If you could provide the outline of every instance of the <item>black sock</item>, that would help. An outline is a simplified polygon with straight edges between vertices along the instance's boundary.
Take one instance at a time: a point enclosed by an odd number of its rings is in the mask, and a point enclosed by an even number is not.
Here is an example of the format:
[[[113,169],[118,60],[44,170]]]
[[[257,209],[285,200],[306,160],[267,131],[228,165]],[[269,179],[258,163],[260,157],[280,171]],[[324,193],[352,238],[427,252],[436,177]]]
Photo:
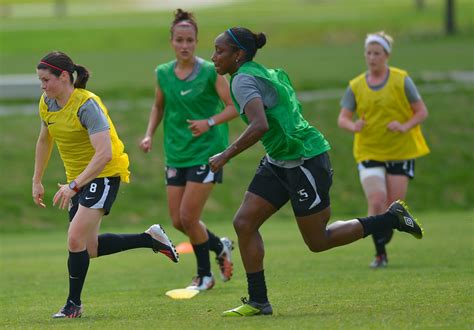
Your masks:
[[[385,242],[385,234],[382,232],[372,233],[372,237],[376,250],[376,255],[379,256],[383,254],[384,255],[386,255]]]
[[[152,239],[150,235],[146,233],[134,234],[117,234],[107,233],[99,235],[98,240],[98,256],[108,255],[127,250],[131,249],[140,248],[152,248]]]
[[[372,236],[375,246],[377,255],[387,255],[385,246],[389,243],[393,235],[393,229],[389,229],[383,232],[377,232],[372,234]]]
[[[87,273],[90,259],[87,250],[79,252],[69,252],[68,264],[69,278],[69,292],[68,301],[71,300],[77,305],[81,305],[81,294],[83,286]]]
[[[207,229],[207,231],[209,238],[209,249],[214,252],[218,255],[222,252],[223,248],[223,245],[219,237],[218,237]]]
[[[249,300],[259,303],[264,303],[268,302],[267,291],[265,280],[264,269],[262,271],[254,273],[247,273],[248,288]]]
[[[193,245],[194,254],[195,254],[197,261],[197,275],[201,277],[204,276],[211,276],[210,266],[209,251],[209,240],[199,245]]]
[[[365,237],[374,233],[386,231],[390,229],[398,227],[398,218],[394,215],[388,212],[385,213],[380,215],[370,216],[363,218],[358,218],[363,227],[364,233],[364,237]]]

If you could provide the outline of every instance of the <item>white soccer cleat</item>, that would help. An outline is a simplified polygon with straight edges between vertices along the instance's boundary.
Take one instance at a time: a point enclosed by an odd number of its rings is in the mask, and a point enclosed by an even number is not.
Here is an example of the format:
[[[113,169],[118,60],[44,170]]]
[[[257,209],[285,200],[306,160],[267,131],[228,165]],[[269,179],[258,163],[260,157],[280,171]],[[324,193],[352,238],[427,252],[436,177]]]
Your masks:
[[[170,239],[169,239],[164,230],[159,224],[154,224],[147,230],[144,232],[150,235],[153,241],[153,246],[152,248],[155,253],[161,253],[165,255],[174,262],[177,263],[179,260],[179,255],[175,247]]]
[[[233,274],[233,265],[231,251],[234,249],[232,240],[226,237],[223,237],[220,239],[223,245],[223,249],[220,254],[215,258],[219,266],[220,273],[221,279],[225,282],[230,280]]]
[[[214,278],[211,273],[211,276],[205,276],[199,277],[201,276],[196,276],[193,278],[191,283],[186,289],[196,290],[203,291],[212,289],[215,284],[215,282]]]
[[[81,305],[76,305],[73,301],[69,300],[68,300],[64,307],[61,308],[60,311],[52,315],[53,318],[79,318],[82,316],[83,310],[83,306]]]

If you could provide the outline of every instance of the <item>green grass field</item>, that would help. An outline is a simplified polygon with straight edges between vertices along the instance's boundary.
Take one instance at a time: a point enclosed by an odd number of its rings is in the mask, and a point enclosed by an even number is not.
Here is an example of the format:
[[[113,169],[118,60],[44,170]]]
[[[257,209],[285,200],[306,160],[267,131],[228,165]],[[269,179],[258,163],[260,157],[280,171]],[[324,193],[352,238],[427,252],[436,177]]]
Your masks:
[[[265,269],[270,298],[275,311],[275,316],[240,319],[224,319],[219,315],[223,310],[238,306],[240,297],[246,295],[245,275],[238,251],[234,251],[235,265],[234,278],[228,283],[217,282],[215,288],[186,301],[174,301],[164,295],[167,290],[187,285],[194,273],[195,259],[191,254],[183,255],[179,264],[173,264],[161,255],[154,255],[150,250],[136,250],[92,260],[83,295],[85,314],[81,320],[53,320],[49,318],[64,302],[67,291],[67,281],[65,232],[14,234],[2,235],[0,254],[0,328],[58,328],[157,329],[316,329],[472,329],[474,320],[472,244],[473,212],[417,213],[425,226],[426,236],[420,241],[398,231],[389,246],[391,260],[388,268],[374,271],[367,267],[372,255],[370,238],[320,254],[312,254],[304,245],[294,221],[290,217],[278,216],[268,222],[261,228],[266,244]],[[235,239],[230,220],[212,224],[212,230]],[[145,229],[139,227],[115,228],[107,219],[104,224],[106,231],[134,232]],[[168,225],[170,236],[177,242],[185,239]],[[213,272],[217,272],[217,266],[213,264]]]
[[[417,84],[430,113],[423,129],[432,153],[416,162],[416,178],[409,186],[408,203],[425,225],[427,236],[421,242],[398,233],[389,247],[390,265],[389,269],[373,272],[367,266],[374,254],[370,239],[318,255],[309,252],[300,238],[290,208],[286,207],[262,228],[266,243],[266,274],[275,316],[240,320],[222,320],[220,311],[239,305],[239,297],[246,295],[245,276],[237,250],[235,278],[227,284],[218,283],[214,289],[189,301],[172,301],[163,294],[166,290],[187,285],[194,272],[195,258],[185,254],[178,266],[148,251],[133,251],[92,261],[84,294],[85,318],[71,322],[49,318],[64,302],[67,287],[66,214],[50,206],[56,183],[64,181],[64,171],[58,155],[54,152],[44,179],[47,208],[41,211],[32,203],[31,192],[35,145],[40,124],[35,111],[18,115],[2,113],[3,106],[31,107],[37,100],[0,101],[0,328],[45,328],[58,327],[135,329],[150,328],[188,329],[192,328],[371,329],[408,329],[417,328],[470,329],[474,327],[473,313],[474,157],[473,115],[474,83],[452,80],[452,72],[474,73],[474,1],[456,0],[458,33],[452,37],[443,34],[443,0],[425,0],[426,8],[417,12],[413,0],[359,1],[262,0],[256,1],[236,1],[228,5],[194,9],[200,28],[197,55],[207,59],[212,55],[214,37],[229,26],[242,25],[268,34],[268,44],[258,53],[257,60],[270,67],[283,67],[288,71],[297,90],[326,93],[337,90],[341,95],[302,102],[305,117],[323,132],[332,145],[331,158],[335,173],[331,196],[334,219],[364,216],[366,208],[352,155],[352,136],[336,127],[340,97],[349,80],[365,69],[362,45],[366,32],[385,30],[395,37],[394,53],[389,64],[407,69]],[[145,155],[136,147],[145,130],[153,95],[155,65],[174,58],[168,42],[171,11],[82,15],[75,14],[65,17],[0,17],[0,74],[34,74],[37,61],[50,50],[63,50],[93,71],[89,88],[104,99],[131,160],[132,184],[123,185],[111,215],[104,219],[102,232],[144,231],[151,223],[162,223],[176,242],[185,240],[169,225],[163,175],[162,128],[156,133],[154,153]],[[203,217],[214,232],[235,238],[231,221],[264,150],[256,145],[232,161],[225,169],[224,184],[217,186],[206,206]],[[53,0],[0,0],[0,5],[26,3],[51,4]],[[230,123],[231,141],[244,129],[244,124],[238,120]],[[116,2],[104,0],[100,4]]]

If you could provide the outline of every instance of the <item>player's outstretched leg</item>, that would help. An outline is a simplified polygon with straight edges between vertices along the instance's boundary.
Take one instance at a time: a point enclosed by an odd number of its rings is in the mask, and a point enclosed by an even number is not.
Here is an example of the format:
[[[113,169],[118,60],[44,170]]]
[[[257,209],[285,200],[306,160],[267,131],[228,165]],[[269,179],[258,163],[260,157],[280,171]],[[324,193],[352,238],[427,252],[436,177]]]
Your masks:
[[[400,200],[397,200],[390,205],[387,211],[398,218],[398,225],[396,228],[397,230],[409,233],[415,237],[415,238],[420,239],[423,237],[424,231],[420,224],[409,212],[406,203]]]
[[[54,318],[78,318],[82,317],[83,309],[82,305],[77,305],[69,299],[66,304],[60,310],[60,311],[52,316]]]
[[[222,237],[220,240],[223,246],[222,252],[216,257],[217,264],[218,262],[221,278],[225,282],[230,280],[233,274],[233,265],[231,252],[234,248],[233,241],[226,237]]]
[[[272,305],[268,302],[264,303],[259,303],[247,300],[247,298],[240,298],[243,304],[236,308],[225,311],[222,314],[222,316],[227,317],[238,317],[247,316],[268,315],[273,315]]]
[[[144,231],[151,236],[153,240],[153,251],[156,253],[161,253],[165,255],[174,262],[177,263],[179,260],[179,255],[175,247],[170,239],[169,239],[164,230],[159,224],[154,224],[148,230]]]

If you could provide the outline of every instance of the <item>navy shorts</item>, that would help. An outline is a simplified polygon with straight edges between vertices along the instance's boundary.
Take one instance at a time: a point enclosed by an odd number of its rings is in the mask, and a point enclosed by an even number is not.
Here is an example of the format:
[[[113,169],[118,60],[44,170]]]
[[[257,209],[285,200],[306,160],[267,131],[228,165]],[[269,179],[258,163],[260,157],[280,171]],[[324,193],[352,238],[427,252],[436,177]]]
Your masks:
[[[105,209],[105,215],[109,214],[118,192],[120,184],[120,177],[105,177],[103,178],[97,178],[91,181],[80,189],[80,191],[71,198],[69,210],[69,220],[71,221],[77,212],[79,204],[85,207],[95,209]]]
[[[179,168],[168,166],[165,167],[165,175],[166,185],[173,186],[185,186],[187,181],[195,182],[200,183],[222,183],[223,177],[223,171],[222,169],[215,173],[212,172],[208,164],[202,164],[204,165],[199,165],[188,167]]]
[[[322,211],[330,205],[330,200],[329,191],[332,184],[333,171],[330,162],[329,156],[326,152],[304,161],[301,165],[291,168],[282,168],[270,163],[265,156],[261,161],[254,177],[247,190],[263,198],[273,205],[278,210],[290,200],[295,216],[307,216]]]
[[[396,175],[404,175],[411,179],[415,178],[414,177],[415,171],[415,159],[408,159],[410,160],[398,161],[388,161],[384,162],[371,160],[363,161],[358,164],[359,171],[364,169],[380,167],[384,168],[387,174]]]

